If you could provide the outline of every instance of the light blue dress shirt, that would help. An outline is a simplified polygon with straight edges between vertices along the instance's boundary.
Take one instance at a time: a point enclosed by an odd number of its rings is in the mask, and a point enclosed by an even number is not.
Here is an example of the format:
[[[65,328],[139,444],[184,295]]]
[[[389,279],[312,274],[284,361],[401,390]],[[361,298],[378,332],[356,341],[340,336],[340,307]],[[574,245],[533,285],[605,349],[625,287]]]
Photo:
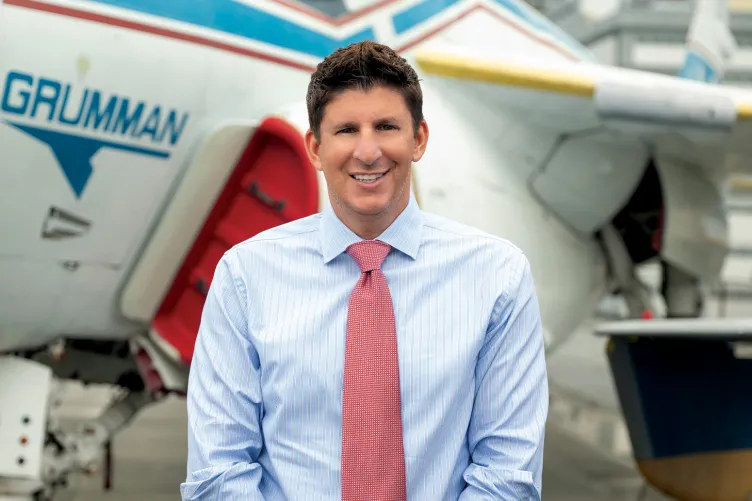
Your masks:
[[[191,368],[187,396],[188,428],[187,480],[181,485],[182,500],[303,501],[341,501],[341,426],[346,320],[349,298],[361,271],[344,249],[359,240],[327,206],[324,212],[265,231],[229,250],[219,262],[206,301]],[[545,426],[548,410],[548,388],[540,313],[529,263],[523,253],[508,241],[420,210],[412,195],[408,207],[378,239],[394,247],[382,265],[393,299],[397,330],[408,501],[540,500]]]

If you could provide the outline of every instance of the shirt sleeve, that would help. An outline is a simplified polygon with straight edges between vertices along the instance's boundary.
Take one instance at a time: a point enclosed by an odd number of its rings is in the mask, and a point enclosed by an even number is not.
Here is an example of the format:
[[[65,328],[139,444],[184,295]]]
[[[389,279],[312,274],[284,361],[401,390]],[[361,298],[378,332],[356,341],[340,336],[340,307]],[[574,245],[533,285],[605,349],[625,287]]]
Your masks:
[[[233,254],[231,250],[219,261],[204,306],[190,371],[187,393],[188,441],[187,478],[180,488],[183,501],[230,499],[242,499],[248,501],[263,501],[259,488],[263,470],[256,461],[262,448],[261,419],[263,413],[259,375],[260,361],[248,335],[246,293],[242,281],[235,273]]]
[[[548,411],[548,385],[544,351],[544,342],[538,301],[528,260],[520,253],[507,261],[509,268],[505,268],[504,291],[499,297],[492,314],[485,343],[481,350],[476,367],[476,397],[468,433],[469,446],[472,461],[463,474],[467,485],[458,501],[540,501],[542,493],[542,474],[545,427]]]

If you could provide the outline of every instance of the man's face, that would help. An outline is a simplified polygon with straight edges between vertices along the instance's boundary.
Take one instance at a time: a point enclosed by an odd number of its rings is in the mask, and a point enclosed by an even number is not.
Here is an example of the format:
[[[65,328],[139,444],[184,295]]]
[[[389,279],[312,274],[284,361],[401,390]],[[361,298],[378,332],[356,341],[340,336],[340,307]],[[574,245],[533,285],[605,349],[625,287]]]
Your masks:
[[[347,90],[332,99],[326,107],[320,128],[320,142],[316,141],[311,130],[306,135],[306,145],[312,162],[317,169],[323,172],[328,184],[332,205],[336,204],[346,218],[355,218],[363,222],[384,219],[390,224],[407,205],[409,198],[411,163],[422,158],[429,132],[424,121],[415,135],[411,114],[401,94],[397,91],[384,87],[375,87],[369,91]]]

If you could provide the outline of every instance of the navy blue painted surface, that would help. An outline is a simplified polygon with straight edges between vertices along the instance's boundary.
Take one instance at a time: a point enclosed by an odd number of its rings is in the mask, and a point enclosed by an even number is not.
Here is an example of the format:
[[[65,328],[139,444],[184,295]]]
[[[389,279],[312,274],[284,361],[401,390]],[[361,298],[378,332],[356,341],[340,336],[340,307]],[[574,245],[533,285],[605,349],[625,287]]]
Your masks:
[[[686,454],[735,450],[752,448],[752,360],[735,359],[731,346],[724,342],[693,340],[674,340],[642,338],[632,344],[624,338],[614,339],[614,349],[609,356],[616,384],[631,434],[646,437],[649,443],[635,451],[636,459],[656,459]]]

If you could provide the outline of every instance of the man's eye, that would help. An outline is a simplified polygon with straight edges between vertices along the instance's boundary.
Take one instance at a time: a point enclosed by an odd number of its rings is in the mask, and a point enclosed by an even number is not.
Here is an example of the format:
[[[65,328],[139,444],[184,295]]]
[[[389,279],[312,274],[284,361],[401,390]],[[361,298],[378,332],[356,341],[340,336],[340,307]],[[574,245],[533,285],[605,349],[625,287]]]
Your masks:
[[[349,133],[354,132],[354,129],[352,128],[345,128],[337,131],[338,135],[340,133]]]

